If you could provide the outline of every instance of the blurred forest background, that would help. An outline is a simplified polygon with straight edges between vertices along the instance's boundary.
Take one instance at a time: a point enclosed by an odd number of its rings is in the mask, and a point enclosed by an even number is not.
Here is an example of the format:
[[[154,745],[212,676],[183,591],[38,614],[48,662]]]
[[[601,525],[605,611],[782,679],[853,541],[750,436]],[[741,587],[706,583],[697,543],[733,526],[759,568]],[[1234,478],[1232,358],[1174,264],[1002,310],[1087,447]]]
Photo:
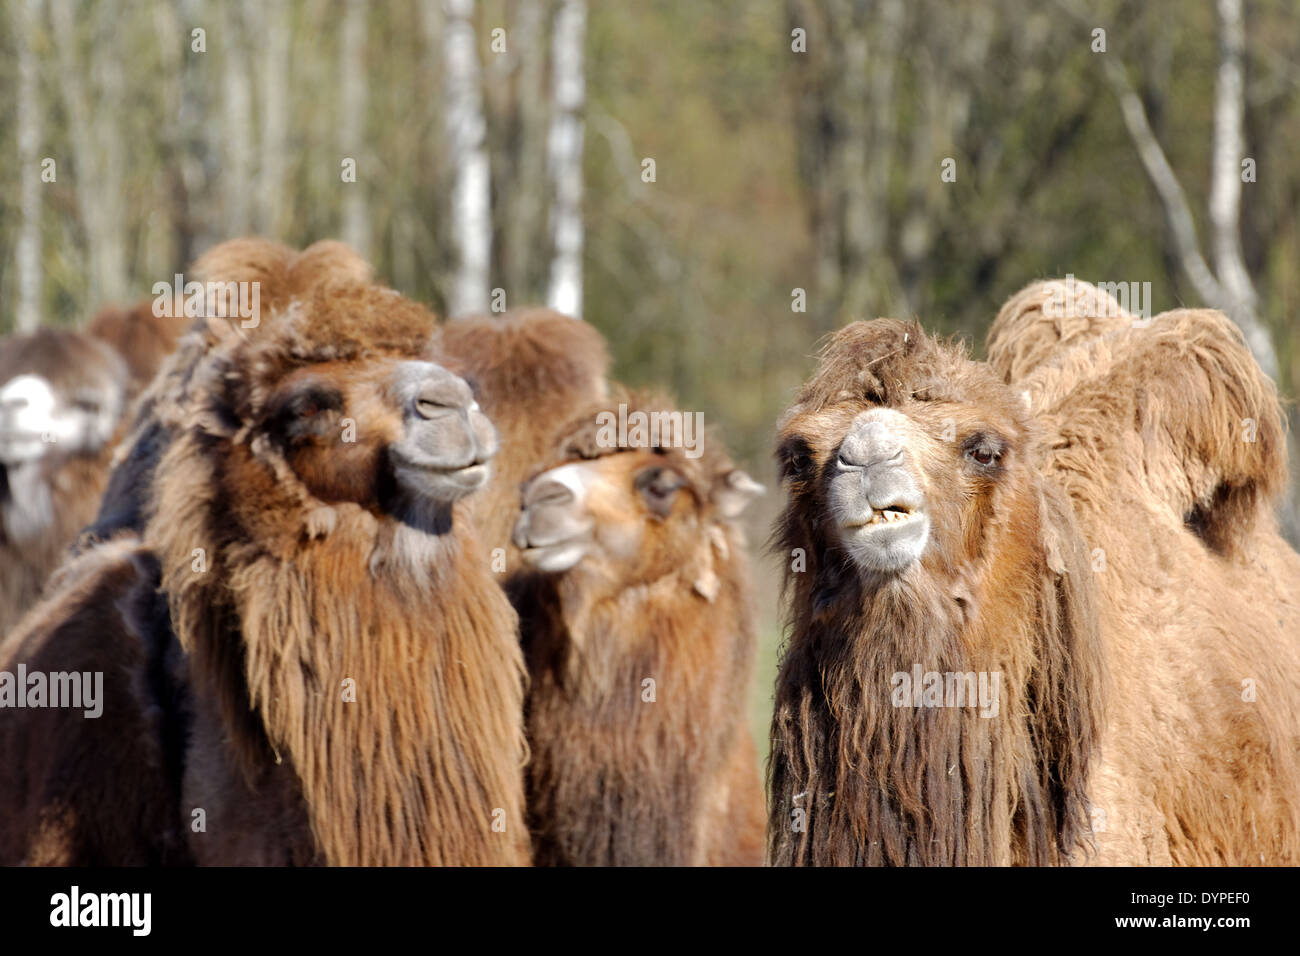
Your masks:
[[[894,314],[970,340],[977,352],[1000,303],[1034,278],[1070,274],[1094,282],[1151,282],[1154,311],[1201,303],[1230,310],[1286,396],[1300,389],[1300,16],[1294,0],[987,0],[669,0],[587,3],[582,0],[394,0],[132,0],[4,0],[0,34],[0,144],[7,172],[0,202],[0,330],[84,323],[98,307],[143,299],[214,241],[256,231],[298,245],[337,236],[360,248],[392,286],[449,314],[546,301],[583,316],[609,337],[621,380],[670,386],[684,405],[723,427],[735,454],[768,483],[771,425],[809,370],[819,337],[850,319]],[[754,721],[764,737],[776,635],[774,587],[763,587],[768,644]],[[778,504],[771,493],[753,526],[759,544]]]

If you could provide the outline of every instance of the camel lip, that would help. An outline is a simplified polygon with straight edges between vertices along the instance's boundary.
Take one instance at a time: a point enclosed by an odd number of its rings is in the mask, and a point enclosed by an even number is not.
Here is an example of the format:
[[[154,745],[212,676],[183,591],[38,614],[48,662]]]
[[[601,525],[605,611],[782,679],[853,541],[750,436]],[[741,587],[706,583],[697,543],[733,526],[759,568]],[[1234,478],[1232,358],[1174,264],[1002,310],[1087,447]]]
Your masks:
[[[553,573],[559,573],[574,568],[588,552],[589,539],[580,536],[543,544],[530,543],[520,550],[521,560],[533,569]]]
[[[440,493],[449,491],[454,494],[466,494],[485,486],[492,472],[490,462],[476,462],[459,466],[440,466],[432,463],[400,458],[395,461],[395,473],[399,483],[415,493]]]
[[[879,508],[872,508],[869,515],[842,522],[841,526],[844,530],[854,532],[873,532],[881,529],[912,524],[917,519],[924,517],[924,512],[919,508],[913,508],[900,503],[896,503]]]

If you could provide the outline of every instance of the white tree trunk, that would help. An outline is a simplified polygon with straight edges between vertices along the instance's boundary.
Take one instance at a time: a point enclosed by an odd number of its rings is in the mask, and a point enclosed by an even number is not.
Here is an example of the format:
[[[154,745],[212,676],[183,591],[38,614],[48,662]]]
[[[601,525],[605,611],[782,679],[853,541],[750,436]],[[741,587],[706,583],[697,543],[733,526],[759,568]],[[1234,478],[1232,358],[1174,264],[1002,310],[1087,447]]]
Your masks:
[[[16,331],[29,332],[40,326],[42,314],[41,219],[40,141],[41,137],[39,77],[35,51],[41,11],[41,0],[13,0],[14,25],[18,46],[18,80],[17,135],[21,184],[20,205],[21,222],[16,243],[16,265],[18,292],[14,322]]]
[[[473,0],[444,0],[444,60],[447,98],[446,119],[450,166],[456,176],[452,192],[452,226],[457,254],[457,268],[446,299],[449,316],[454,317],[487,310],[489,299],[489,277],[491,246],[490,169],[484,146],[486,123],[483,109],[480,70],[472,17],[474,9]]]
[[[584,53],[586,18],[585,0],[562,0],[553,28],[552,65],[552,117],[548,145],[548,163],[553,192],[551,223],[553,251],[547,301],[551,308],[568,315],[581,316],[583,287],[582,266],[584,236],[581,205],[583,186],[582,164],[584,127],[583,112],[585,98]]]
[[[1218,0],[1220,63],[1217,77],[1211,171],[1211,188],[1208,206],[1212,230],[1211,249],[1216,273],[1220,282],[1225,310],[1240,324],[1254,353],[1270,377],[1277,378],[1278,368],[1270,337],[1257,316],[1257,292],[1245,266],[1240,240],[1240,211],[1244,149],[1243,119],[1245,98],[1243,61],[1245,40],[1241,0]]]
[[[343,191],[343,240],[364,256],[369,256],[369,218],[365,186],[374,170],[368,169],[365,136],[365,123],[368,94],[368,79],[365,60],[367,0],[347,0],[346,11],[341,27],[339,72],[340,76],[340,123],[339,128],[341,155],[352,158],[357,164],[357,181],[341,183]]]
[[[498,216],[506,278],[510,297],[520,300],[535,300],[550,264],[545,259],[547,221],[547,184],[546,147],[549,105],[546,81],[547,47],[546,38],[547,0],[522,0],[517,9],[516,21],[510,33],[510,49],[517,74],[514,78],[517,131],[511,159],[512,177],[508,195],[503,195],[503,208]]]

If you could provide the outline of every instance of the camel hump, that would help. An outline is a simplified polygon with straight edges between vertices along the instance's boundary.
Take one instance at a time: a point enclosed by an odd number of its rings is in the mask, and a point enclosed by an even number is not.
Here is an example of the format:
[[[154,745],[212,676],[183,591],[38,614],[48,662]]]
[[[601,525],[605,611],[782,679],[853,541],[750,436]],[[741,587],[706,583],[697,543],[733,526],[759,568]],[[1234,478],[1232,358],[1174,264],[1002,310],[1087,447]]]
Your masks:
[[[1033,282],[1014,295],[1002,306],[986,338],[986,359],[1000,379],[1008,383],[1020,381],[1054,355],[1098,336],[1130,327],[1134,319],[1109,290],[1069,277]]]
[[[588,323],[546,308],[528,307],[509,311],[500,316],[476,315],[448,322],[443,325],[443,347],[451,364],[476,381],[490,400],[526,401],[545,399],[556,394],[588,401],[604,397],[610,360],[604,337]]]
[[[168,356],[174,352],[189,323],[183,312],[158,315],[153,308],[154,300],[149,299],[128,308],[105,308],[96,314],[86,328],[87,334],[109,344],[125,361],[130,374],[132,394],[136,394],[149,384]]]
[[[1135,327],[1093,339],[1053,358],[1024,381],[1033,403],[1068,431],[1074,422],[1090,421],[1116,435],[1137,433],[1138,442],[1113,446],[1141,448],[1141,461],[1127,463],[1166,506],[1176,510],[1191,528],[1216,550],[1231,551],[1250,536],[1260,513],[1271,509],[1286,489],[1288,477],[1284,424],[1277,390],[1250,353],[1237,326],[1220,311],[1187,308],[1161,314],[1147,327]]]
[[[165,598],[158,590],[157,560],[132,537],[123,537],[68,561],[50,581],[46,595],[0,645],[0,672],[25,675],[25,686],[15,689],[30,698],[40,685],[45,705],[10,710],[0,725],[0,761],[24,773],[0,776],[0,865],[165,865],[185,862],[187,852],[180,828],[179,794],[182,770],[176,735],[183,734],[188,697],[179,649],[168,625]]]

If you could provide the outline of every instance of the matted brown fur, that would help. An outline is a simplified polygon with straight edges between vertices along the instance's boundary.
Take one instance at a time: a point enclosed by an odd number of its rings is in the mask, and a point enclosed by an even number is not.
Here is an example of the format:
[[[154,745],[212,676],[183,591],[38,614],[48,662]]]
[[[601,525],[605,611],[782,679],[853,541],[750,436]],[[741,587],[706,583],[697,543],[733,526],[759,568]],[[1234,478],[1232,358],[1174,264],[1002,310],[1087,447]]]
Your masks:
[[[449,368],[468,377],[476,388],[480,402],[498,430],[502,445],[488,487],[470,501],[471,510],[481,543],[489,550],[503,548],[506,576],[519,569],[518,551],[511,540],[511,531],[519,511],[519,486],[539,461],[553,450],[557,430],[570,421],[575,411],[607,395],[610,358],[602,335],[588,323],[545,308],[522,308],[497,316],[475,316],[444,323],[442,347]]]
[[[162,672],[178,664],[174,656],[151,659],[151,611],[158,600],[155,560],[136,538],[123,539],[97,548],[63,565],[51,580],[46,596],[0,646],[0,670],[14,673],[20,661],[31,671],[102,674],[101,714],[87,719],[83,710],[55,707],[0,711],[0,763],[7,769],[0,781],[0,864],[107,866],[184,864],[192,860],[183,835],[187,824],[178,813],[180,737],[174,711],[185,706],[167,692],[168,681]]]
[[[716,435],[705,434],[701,458],[688,458],[680,448],[647,449],[602,447],[596,439],[598,412],[617,414],[619,401],[634,409],[671,411],[675,406],[662,395],[619,392],[577,413],[538,471],[573,461],[596,461],[611,486],[631,488],[637,470],[647,465],[670,467],[686,480],[670,514],[658,521],[624,508],[612,520],[646,524],[633,566],[608,567],[594,554],[559,575],[522,574],[513,583],[530,677],[527,701],[529,814],[538,865],[756,865],[762,862],[764,803],[756,751],[745,721],[756,643],[744,538],[738,523],[721,516],[714,498],[733,467]],[[647,678],[654,681],[655,701],[644,699]]]
[[[834,335],[780,427],[778,442],[788,502],[773,540],[787,562],[789,641],[777,681],[769,777],[769,859],[779,865],[1058,863],[1068,858],[1085,826],[1087,772],[1101,722],[1101,670],[1091,575],[1069,508],[1040,476],[1038,435],[1013,394],[959,348],[930,339],[915,325],[881,320],[851,324]],[[902,575],[869,585],[835,540],[824,480],[848,424],[858,412],[879,404],[897,409],[939,432],[951,421],[957,446],[974,429],[995,428],[1007,441],[1001,481],[960,492],[954,469],[940,459],[925,464],[934,532],[922,560]],[[928,672],[1001,672],[1000,712],[988,719],[972,708],[895,708],[890,701],[891,676],[918,663]]]
[[[777,538],[783,546],[808,548],[808,573],[790,573],[792,645],[782,668],[773,732],[771,850],[776,862],[1096,862],[1114,864],[1292,864],[1299,858],[1300,558],[1279,538],[1270,510],[1283,477],[1276,397],[1229,323],[1216,313],[1175,314],[1154,329],[1096,336],[1060,354],[1092,362],[1089,376],[1048,354],[1027,381],[1032,400],[1026,404],[982,367],[899,322],[860,323],[838,333],[782,429],[790,501]],[[975,611],[955,613],[945,568],[951,548],[940,538],[921,560],[927,581],[863,593],[860,577],[829,541],[816,474],[838,441],[837,404],[883,403],[924,420],[926,405],[959,397],[983,420],[1024,435],[1013,443],[1002,502],[941,516],[936,527],[960,527],[975,572],[963,600]],[[891,712],[879,683],[909,655],[935,670],[1004,669],[1004,717],[980,725],[949,709]],[[791,829],[792,796],[802,792],[806,833]],[[1256,442],[1244,441],[1240,418],[1254,416]],[[1090,811],[1086,828],[1060,812],[1071,808]],[[1217,517],[1197,514],[1197,501],[1222,505]],[[1038,516],[1029,496],[1009,493],[1039,485]],[[1058,575],[1053,553],[1064,556],[1067,573]],[[1057,626],[1042,614],[1055,603]]]

